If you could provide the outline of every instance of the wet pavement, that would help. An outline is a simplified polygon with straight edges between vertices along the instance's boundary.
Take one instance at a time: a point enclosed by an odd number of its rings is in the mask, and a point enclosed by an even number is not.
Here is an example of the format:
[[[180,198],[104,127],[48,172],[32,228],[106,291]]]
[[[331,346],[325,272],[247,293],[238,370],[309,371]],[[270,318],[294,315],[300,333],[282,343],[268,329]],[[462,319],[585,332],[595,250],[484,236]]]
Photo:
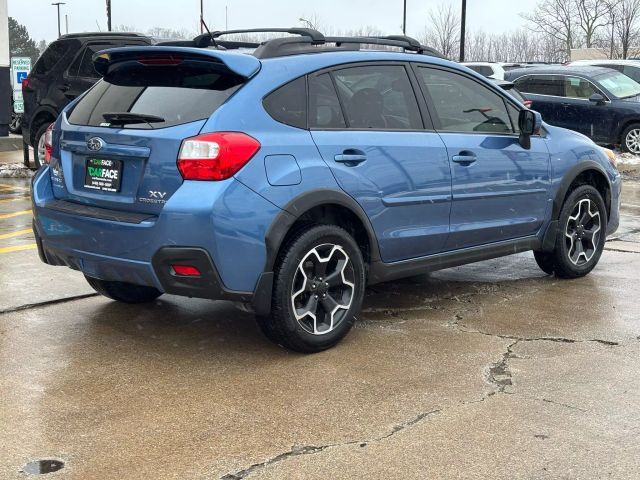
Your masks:
[[[41,265],[34,250],[27,180],[0,179],[0,479],[36,478],[38,469],[50,471],[45,478],[85,479],[392,478],[524,478],[528,479],[637,478],[640,470],[640,382],[640,316],[637,309],[640,260],[640,187],[626,184],[621,229],[609,243],[598,268],[586,278],[566,282],[541,273],[530,254],[517,255],[368,288],[363,314],[348,337],[333,350],[309,356],[290,353],[273,345],[260,334],[251,315],[237,311],[230,304],[168,296],[146,306],[122,305],[94,295],[77,271]]]

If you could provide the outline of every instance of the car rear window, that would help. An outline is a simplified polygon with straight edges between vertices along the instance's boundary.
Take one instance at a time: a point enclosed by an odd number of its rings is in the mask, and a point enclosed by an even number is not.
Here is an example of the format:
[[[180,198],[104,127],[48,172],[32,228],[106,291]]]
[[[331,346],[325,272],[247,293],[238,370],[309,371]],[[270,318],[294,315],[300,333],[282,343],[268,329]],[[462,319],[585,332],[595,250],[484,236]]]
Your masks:
[[[208,118],[217,109],[236,91],[243,85],[244,79],[227,71],[218,63],[202,61],[192,61],[176,66],[144,66],[131,61],[131,66],[114,70],[95,85],[78,103],[69,114],[68,119],[71,124],[94,126],[111,126],[102,115],[106,113],[133,113],[157,116],[163,118],[163,122],[125,124],[123,128],[142,129],[155,129],[178,125]]]
[[[36,62],[33,69],[33,74],[44,74],[50,71],[61,60],[71,47],[71,42],[58,42],[54,42],[48,46],[48,47],[42,55]]]
[[[302,77],[290,82],[271,93],[263,99],[263,105],[272,118],[279,122],[292,126],[305,129],[307,126],[307,103],[306,84],[305,77]]]

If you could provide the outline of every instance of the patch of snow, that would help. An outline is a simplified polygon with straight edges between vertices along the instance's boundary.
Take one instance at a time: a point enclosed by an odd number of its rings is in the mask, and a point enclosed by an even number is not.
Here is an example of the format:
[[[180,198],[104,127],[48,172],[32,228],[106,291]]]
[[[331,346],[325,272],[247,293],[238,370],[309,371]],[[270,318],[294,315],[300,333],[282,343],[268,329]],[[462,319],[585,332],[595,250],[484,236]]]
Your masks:
[[[33,171],[26,167],[22,164],[18,163],[14,163],[12,164],[0,164],[0,178],[29,178],[33,175]]]

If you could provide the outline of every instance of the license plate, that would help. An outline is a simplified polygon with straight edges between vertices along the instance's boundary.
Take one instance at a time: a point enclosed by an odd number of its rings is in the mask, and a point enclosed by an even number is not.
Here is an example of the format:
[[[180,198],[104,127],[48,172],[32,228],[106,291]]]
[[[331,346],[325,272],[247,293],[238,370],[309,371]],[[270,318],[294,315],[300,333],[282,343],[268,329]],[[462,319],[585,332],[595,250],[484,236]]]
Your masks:
[[[120,191],[122,170],[122,161],[90,158],[86,160],[85,183],[84,187],[101,191],[116,192]]]

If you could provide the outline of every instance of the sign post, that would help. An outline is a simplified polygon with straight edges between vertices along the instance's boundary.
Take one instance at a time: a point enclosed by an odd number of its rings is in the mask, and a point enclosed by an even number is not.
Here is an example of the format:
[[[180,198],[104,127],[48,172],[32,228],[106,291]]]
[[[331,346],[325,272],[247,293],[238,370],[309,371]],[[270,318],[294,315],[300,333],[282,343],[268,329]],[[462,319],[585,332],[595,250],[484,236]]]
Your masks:
[[[31,69],[31,59],[28,57],[11,57],[11,80],[13,92],[13,111],[16,113],[24,113],[24,105],[22,95],[22,82],[28,75]]]

